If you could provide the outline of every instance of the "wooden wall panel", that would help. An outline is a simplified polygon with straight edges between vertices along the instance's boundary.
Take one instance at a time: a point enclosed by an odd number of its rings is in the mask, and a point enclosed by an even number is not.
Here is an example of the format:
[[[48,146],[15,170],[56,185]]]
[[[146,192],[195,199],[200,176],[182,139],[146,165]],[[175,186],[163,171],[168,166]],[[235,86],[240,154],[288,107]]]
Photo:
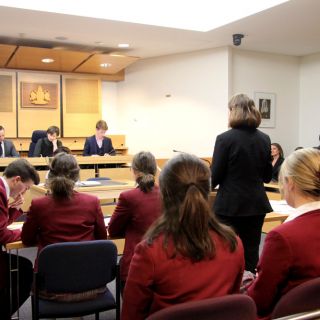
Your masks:
[[[18,105],[18,137],[31,137],[33,131],[38,129],[45,130],[52,125],[57,125],[61,130],[60,121],[60,98],[58,102],[58,106],[56,109],[38,108],[40,107],[30,108],[21,108],[21,97],[20,92],[21,86],[21,82],[48,83],[53,83],[58,84],[58,98],[60,95],[60,77],[58,74],[54,74],[38,73],[34,72],[26,73],[20,72],[22,73],[18,73],[18,88],[19,92]]]
[[[94,134],[96,122],[101,119],[101,80],[97,77],[86,77],[64,76],[63,81],[63,129],[65,137],[86,137]]]
[[[5,129],[5,133],[7,137],[13,138],[17,136],[16,131],[17,131],[16,122],[16,74],[12,72],[1,71],[0,74],[0,123]]]

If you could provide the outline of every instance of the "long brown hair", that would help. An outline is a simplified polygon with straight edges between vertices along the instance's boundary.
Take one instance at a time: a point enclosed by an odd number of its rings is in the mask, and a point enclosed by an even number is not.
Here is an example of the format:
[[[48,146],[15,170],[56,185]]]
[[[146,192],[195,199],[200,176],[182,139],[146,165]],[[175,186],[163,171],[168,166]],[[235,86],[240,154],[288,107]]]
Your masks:
[[[173,257],[178,253],[189,258],[193,261],[198,261],[208,258],[214,258],[216,253],[215,245],[209,233],[210,229],[214,231],[227,242],[232,252],[237,248],[237,240],[235,234],[230,228],[219,223],[210,209],[208,199],[210,188],[210,170],[204,162],[195,156],[185,153],[177,156],[169,161],[162,170],[159,181],[163,205],[163,215],[151,226],[146,235],[147,242],[151,244],[160,234],[164,235],[163,249],[167,249],[169,238],[172,239],[175,249]]]
[[[51,191],[53,197],[59,199],[68,199],[72,197],[74,187],[75,183],[79,178],[79,173],[80,169],[74,156],[69,154],[63,153],[58,153],[53,159],[51,164],[49,173],[48,178],[48,186]]]
[[[155,158],[153,154],[149,152],[141,151],[134,156],[132,163],[132,168],[136,174],[137,175],[136,182],[138,183],[139,187],[142,191],[146,193],[150,192],[153,188],[155,183],[155,175],[157,171],[157,166]]]

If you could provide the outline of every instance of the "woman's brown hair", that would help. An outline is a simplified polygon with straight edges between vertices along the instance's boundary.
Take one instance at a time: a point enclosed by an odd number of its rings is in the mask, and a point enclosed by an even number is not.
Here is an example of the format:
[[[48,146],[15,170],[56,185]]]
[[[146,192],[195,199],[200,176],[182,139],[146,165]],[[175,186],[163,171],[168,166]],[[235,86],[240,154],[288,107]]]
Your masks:
[[[193,261],[198,261],[208,258],[214,258],[216,253],[215,244],[210,235],[210,230],[216,232],[229,246],[231,253],[237,248],[237,241],[235,233],[228,227],[219,223],[210,209],[208,199],[210,188],[210,170],[204,162],[195,156],[185,153],[177,156],[169,161],[163,169],[160,175],[160,185],[163,207],[163,215],[151,226],[146,235],[147,243],[152,244],[153,240],[161,234],[164,234],[164,250],[168,247],[169,239],[173,241],[174,247],[173,258],[178,253],[185,257],[189,258]]]
[[[229,126],[232,128],[239,128],[243,127],[252,128],[256,128],[260,126],[261,120],[261,114],[255,106],[254,101],[244,94],[238,94],[234,96],[229,100],[228,108],[230,112],[229,119]]]
[[[136,181],[137,182],[139,187],[143,192],[147,193],[151,191],[154,186],[155,182],[155,177],[157,170],[157,166],[155,158],[153,154],[149,152],[146,152],[142,151],[140,152],[134,156],[132,164],[132,168],[137,176]]]
[[[63,153],[58,153],[53,159],[51,164],[49,173],[48,178],[48,186],[51,191],[53,197],[59,199],[70,199],[72,196],[75,183],[79,178],[79,173],[80,169],[74,156],[69,154]]]
[[[280,158],[284,158],[284,153],[282,148],[280,144],[276,143],[271,143],[271,146],[275,146],[278,150],[279,152],[279,156]]]
[[[108,130],[108,126],[106,122],[107,121],[101,120],[99,120],[96,124],[96,129],[100,130],[101,129],[106,131]]]

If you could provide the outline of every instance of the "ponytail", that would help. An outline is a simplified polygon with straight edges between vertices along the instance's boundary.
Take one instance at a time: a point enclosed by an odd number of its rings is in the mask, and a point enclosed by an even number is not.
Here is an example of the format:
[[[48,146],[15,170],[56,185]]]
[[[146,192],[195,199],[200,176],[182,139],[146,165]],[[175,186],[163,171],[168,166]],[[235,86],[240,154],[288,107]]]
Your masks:
[[[70,199],[72,196],[75,183],[74,181],[64,176],[57,176],[50,179],[48,184],[51,191],[53,197],[57,199],[63,199],[65,198]]]
[[[150,192],[154,186],[155,182],[155,178],[154,175],[150,174],[146,174],[142,173],[136,180],[141,190],[142,191],[146,193]]]
[[[210,210],[207,197],[206,199],[199,188],[194,184],[190,184],[185,195],[185,197],[179,208],[180,225],[181,231],[177,238],[176,248],[182,255],[191,257],[195,261],[200,261],[207,257],[212,258],[215,254],[215,246],[209,235],[209,227]]]
[[[53,159],[51,164],[49,173],[48,178],[48,186],[51,192],[53,197],[57,199],[70,199],[72,196],[75,183],[79,178],[79,172],[80,170],[76,160],[72,155],[64,153],[58,153]]]

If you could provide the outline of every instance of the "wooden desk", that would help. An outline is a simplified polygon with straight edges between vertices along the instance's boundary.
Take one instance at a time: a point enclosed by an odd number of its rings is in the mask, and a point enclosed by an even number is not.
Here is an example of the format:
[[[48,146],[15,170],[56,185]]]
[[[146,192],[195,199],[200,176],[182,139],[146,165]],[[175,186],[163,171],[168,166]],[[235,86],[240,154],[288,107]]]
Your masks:
[[[118,155],[116,156],[90,156],[86,157],[80,156],[75,156],[79,165],[86,164],[90,165],[109,164],[124,164],[132,162],[133,156],[131,155]],[[25,158],[28,162],[35,166],[49,166],[51,157],[33,157],[27,158],[29,157]],[[5,167],[7,166],[12,162],[18,158],[0,158],[0,167]]]
[[[126,183],[119,185],[118,184],[114,185],[106,185],[87,187],[81,187],[75,188],[76,191],[89,194],[94,195],[98,197],[101,205],[107,204],[114,201],[114,199],[117,199],[122,191],[134,188],[136,184],[134,180],[127,180],[117,179],[116,182]],[[47,195],[48,189],[44,186],[33,185],[30,189],[30,195],[32,199]]]

